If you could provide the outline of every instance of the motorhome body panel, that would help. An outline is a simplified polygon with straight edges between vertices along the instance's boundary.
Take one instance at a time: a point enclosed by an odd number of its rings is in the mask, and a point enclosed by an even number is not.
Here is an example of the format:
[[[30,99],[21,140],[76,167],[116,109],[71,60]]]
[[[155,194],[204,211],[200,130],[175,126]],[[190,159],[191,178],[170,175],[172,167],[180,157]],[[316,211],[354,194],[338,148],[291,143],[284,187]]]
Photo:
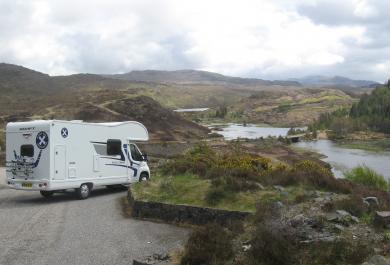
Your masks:
[[[39,164],[34,170],[33,177],[27,178],[23,175],[16,175],[7,169],[7,178],[11,187],[21,189],[57,190],[77,188],[83,183],[90,183],[94,186],[118,184],[125,184],[137,181],[141,172],[145,171],[149,173],[149,169],[145,161],[132,161],[128,146],[132,140],[148,140],[148,132],[142,124],[135,122],[111,123],[91,123],[60,121],[36,121],[25,123],[15,123],[7,125],[7,162],[14,159],[11,150],[20,148],[23,143],[33,144],[37,153],[42,153]],[[120,153],[116,155],[107,155],[107,142],[110,138],[120,142]],[[23,135],[19,133],[20,129],[28,127],[35,127],[28,141],[22,139]],[[36,137],[45,135],[41,132],[46,132],[48,144],[44,149],[41,142],[37,142]],[[39,187],[38,184],[43,184],[38,180],[46,180],[48,185]],[[21,185],[27,181],[35,184],[25,187]],[[36,154],[32,162],[38,161]]]
[[[26,180],[49,180],[50,178],[51,165],[50,160],[50,140],[49,142],[50,127],[48,122],[40,122],[36,123],[30,122],[25,122],[27,123],[11,124],[7,125],[6,138],[6,161],[16,161],[21,159],[23,148],[31,146],[33,151],[32,156],[25,157],[26,161],[31,161],[30,172],[25,172],[29,168],[20,167],[16,175],[7,170],[7,178],[10,178]]]

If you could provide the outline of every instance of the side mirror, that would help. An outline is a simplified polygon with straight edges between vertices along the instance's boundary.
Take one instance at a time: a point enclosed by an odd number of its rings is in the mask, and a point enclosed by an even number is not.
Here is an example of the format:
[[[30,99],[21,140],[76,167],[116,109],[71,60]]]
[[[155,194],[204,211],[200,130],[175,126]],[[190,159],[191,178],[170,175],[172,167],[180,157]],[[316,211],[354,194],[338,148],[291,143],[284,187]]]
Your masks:
[[[143,154],[142,157],[143,157],[143,161],[146,161],[147,163],[148,159],[148,155],[147,154]]]

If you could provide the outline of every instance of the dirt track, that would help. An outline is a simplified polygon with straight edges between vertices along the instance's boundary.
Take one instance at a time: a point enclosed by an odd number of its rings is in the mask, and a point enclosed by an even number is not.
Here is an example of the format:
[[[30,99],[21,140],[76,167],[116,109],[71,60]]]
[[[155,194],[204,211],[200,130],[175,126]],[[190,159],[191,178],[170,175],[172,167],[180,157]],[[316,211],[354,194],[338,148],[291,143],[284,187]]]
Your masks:
[[[39,192],[20,191],[8,189],[5,185],[4,169],[0,167],[0,264],[4,265],[43,264],[86,264],[96,265],[101,264],[132,264],[133,259],[140,258],[158,252],[165,252],[182,244],[188,235],[188,230],[174,226],[130,219],[123,217],[120,206],[120,200],[126,195],[125,191],[111,191],[103,188],[95,190],[89,199],[82,201],[76,199],[72,193],[56,194],[49,201],[40,196]]]

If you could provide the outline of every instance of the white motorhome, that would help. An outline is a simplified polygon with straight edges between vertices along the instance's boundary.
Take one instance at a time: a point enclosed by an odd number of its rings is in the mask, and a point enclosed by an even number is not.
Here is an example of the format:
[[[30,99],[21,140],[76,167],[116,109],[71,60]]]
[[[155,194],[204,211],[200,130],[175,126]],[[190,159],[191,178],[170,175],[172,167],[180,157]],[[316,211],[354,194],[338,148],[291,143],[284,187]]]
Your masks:
[[[149,179],[150,173],[146,155],[142,155],[134,141],[147,141],[149,137],[147,129],[141,123],[133,121],[106,123],[87,123],[80,121],[41,120],[36,121],[7,123],[6,132],[6,145],[7,185],[11,188],[15,189],[40,191],[43,197],[50,197],[56,191],[61,191],[74,188],[79,198],[84,199],[88,197],[92,189],[98,186],[108,186],[128,184]]]

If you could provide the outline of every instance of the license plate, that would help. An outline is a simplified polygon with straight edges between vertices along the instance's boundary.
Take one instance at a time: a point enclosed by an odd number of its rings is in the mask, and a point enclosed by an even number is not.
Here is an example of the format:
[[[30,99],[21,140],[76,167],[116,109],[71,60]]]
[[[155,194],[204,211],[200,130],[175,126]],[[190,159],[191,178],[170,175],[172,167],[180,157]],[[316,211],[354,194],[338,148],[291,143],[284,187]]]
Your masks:
[[[22,187],[28,188],[32,188],[32,183],[22,183]]]

